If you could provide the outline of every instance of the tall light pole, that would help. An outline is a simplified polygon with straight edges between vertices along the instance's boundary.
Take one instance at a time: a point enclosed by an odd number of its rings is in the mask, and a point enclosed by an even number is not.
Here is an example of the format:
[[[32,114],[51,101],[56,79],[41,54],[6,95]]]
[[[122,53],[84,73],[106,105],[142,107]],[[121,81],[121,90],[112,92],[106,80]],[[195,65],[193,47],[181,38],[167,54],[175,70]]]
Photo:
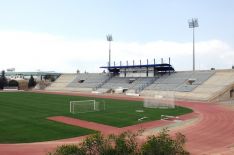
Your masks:
[[[107,38],[108,43],[109,41],[109,57],[108,68],[110,68],[111,64],[111,41],[113,41],[112,35],[111,34],[107,34],[106,38]]]
[[[198,19],[197,18],[193,18],[189,20],[188,19],[189,27],[190,28],[194,29],[193,30],[193,71],[195,71],[195,28],[200,26],[198,24]]]

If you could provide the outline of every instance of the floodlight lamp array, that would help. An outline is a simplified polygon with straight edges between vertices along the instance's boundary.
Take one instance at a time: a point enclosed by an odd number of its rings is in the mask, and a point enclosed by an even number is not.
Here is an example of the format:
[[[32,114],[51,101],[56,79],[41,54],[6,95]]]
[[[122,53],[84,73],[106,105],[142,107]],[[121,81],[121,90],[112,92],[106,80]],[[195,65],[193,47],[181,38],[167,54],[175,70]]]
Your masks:
[[[193,18],[188,21],[189,24],[189,28],[192,28],[199,27],[198,20],[197,18]]]
[[[113,41],[113,39],[111,34],[109,34],[106,36],[107,40],[108,41]]]

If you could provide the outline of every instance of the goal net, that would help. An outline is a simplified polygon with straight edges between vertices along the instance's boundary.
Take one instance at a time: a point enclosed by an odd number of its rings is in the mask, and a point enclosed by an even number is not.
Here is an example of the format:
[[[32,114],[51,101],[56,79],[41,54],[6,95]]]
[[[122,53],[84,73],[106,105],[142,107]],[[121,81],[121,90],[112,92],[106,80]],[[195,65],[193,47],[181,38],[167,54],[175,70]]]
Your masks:
[[[164,109],[171,108],[175,108],[175,100],[174,91],[170,92],[169,90],[166,94],[162,94],[156,95],[153,97],[148,97],[144,98],[144,107],[147,108],[159,108],[163,109],[166,108]]]
[[[95,100],[81,100],[79,101],[70,101],[70,112],[74,114],[77,113],[82,113],[93,112],[98,111],[105,110],[105,103],[103,102],[98,102]]]

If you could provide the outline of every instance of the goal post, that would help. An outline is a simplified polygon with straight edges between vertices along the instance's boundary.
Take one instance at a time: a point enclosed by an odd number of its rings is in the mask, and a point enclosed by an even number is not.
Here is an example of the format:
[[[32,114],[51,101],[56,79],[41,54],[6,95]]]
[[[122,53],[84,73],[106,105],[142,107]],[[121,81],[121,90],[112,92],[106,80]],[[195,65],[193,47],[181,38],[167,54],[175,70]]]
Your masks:
[[[72,114],[78,113],[82,113],[93,112],[98,111],[105,110],[105,104],[103,103],[98,102],[95,100],[82,100],[78,101],[70,101],[70,113],[74,113]]]
[[[171,108],[175,108],[175,96],[174,91],[168,91],[163,93],[166,93],[164,94],[158,94],[152,97],[146,97],[144,98],[144,102],[143,106],[146,108],[157,108],[164,109]]]

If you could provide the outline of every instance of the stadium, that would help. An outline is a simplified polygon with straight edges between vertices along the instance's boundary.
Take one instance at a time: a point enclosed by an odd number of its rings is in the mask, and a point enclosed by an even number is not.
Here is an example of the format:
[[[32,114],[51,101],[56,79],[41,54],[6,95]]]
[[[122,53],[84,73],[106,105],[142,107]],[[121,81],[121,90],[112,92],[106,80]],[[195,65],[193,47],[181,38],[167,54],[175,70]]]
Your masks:
[[[230,0],[222,1],[203,0],[189,1],[185,0],[169,1],[160,0],[138,1],[127,0],[123,1],[99,0],[89,1],[65,0],[55,0],[25,1],[12,0],[1,2],[0,11],[0,155],[168,155],[234,155],[234,34],[233,30],[234,22],[234,1]],[[113,40],[111,32],[115,35]]]
[[[24,87],[4,87],[0,94],[1,109],[0,118],[2,128],[0,132],[0,154],[45,154],[59,145],[77,143],[82,140],[84,136],[99,132],[106,134],[120,133],[124,131],[136,131],[144,128],[143,136],[154,134],[163,128],[168,128],[171,134],[178,132],[184,133],[188,141],[185,147],[193,154],[212,154],[216,153],[225,154],[234,154],[233,144],[234,140],[233,124],[234,110],[233,104],[234,98],[234,69],[218,70],[214,70],[176,71],[172,64],[163,62],[150,64],[147,59],[147,64],[135,63],[123,65],[101,66],[100,68],[107,69],[107,73],[68,73],[34,72],[15,72],[11,70],[5,73],[6,79],[20,81],[29,79],[30,75],[36,79],[37,85],[30,89],[25,90]]]

